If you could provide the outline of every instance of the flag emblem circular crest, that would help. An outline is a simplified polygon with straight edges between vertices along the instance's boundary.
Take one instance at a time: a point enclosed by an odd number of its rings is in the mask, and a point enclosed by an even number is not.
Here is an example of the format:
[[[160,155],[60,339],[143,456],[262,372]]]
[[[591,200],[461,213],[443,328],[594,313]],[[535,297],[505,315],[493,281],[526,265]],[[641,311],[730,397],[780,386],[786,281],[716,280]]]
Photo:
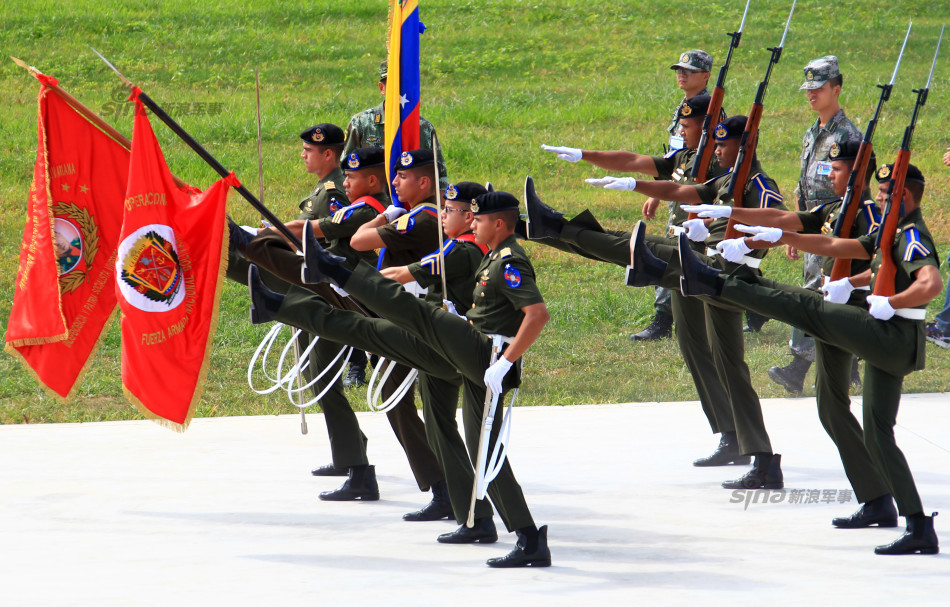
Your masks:
[[[152,224],[141,227],[124,239],[119,246],[116,264],[117,282],[120,292],[127,302],[138,309],[149,312],[169,311],[181,304],[185,300],[184,277],[179,259],[174,231],[170,226],[159,224]]]
[[[445,191],[445,198],[448,200],[456,200],[459,193],[457,188],[454,184],[450,184]]]
[[[891,170],[889,166],[885,165],[878,171],[878,179],[885,179],[890,176]]]
[[[692,108],[688,105],[685,103],[681,105],[680,110],[680,114],[682,117],[686,117],[690,115],[692,112]]]
[[[411,154],[407,152],[403,152],[400,157],[400,163],[403,167],[407,167],[411,165],[414,159]]]
[[[312,136],[312,141],[319,143],[324,141],[325,136],[321,128],[316,128]]]
[[[680,61],[682,63],[689,63],[690,61],[690,55],[687,53],[685,53],[681,56]]]
[[[519,271],[509,263],[504,267],[504,279],[506,283],[509,286],[513,288],[518,288],[522,282],[522,278]]]
[[[728,135],[726,128],[721,124],[716,127],[715,135],[717,139],[723,139]]]
[[[76,269],[83,255],[84,244],[81,230],[69,220],[59,217],[55,217],[54,224],[54,246],[59,276],[63,276]]]
[[[471,205],[471,210],[474,214],[479,212],[479,206],[474,198],[473,200],[472,198]]]
[[[805,76],[806,74],[806,80],[809,81],[813,81],[814,79],[814,74],[812,70],[807,70]]]
[[[841,149],[838,143],[834,142],[831,147],[829,151],[829,158],[836,158],[840,155]]]
[[[360,166],[360,162],[358,157],[356,153],[350,153],[348,161],[348,167],[352,169],[358,169]]]

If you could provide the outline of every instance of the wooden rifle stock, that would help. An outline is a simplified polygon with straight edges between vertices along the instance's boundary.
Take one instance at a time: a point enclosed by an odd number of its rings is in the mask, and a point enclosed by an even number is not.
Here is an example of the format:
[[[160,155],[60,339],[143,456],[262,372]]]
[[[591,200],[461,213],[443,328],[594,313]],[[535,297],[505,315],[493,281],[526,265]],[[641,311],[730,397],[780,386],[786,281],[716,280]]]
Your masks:
[[[898,153],[892,169],[892,177],[887,196],[885,215],[879,235],[877,247],[882,251],[881,262],[875,278],[874,294],[889,297],[896,293],[895,281],[897,272],[897,267],[892,254],[897,226],[901,215],[902,199],[910,155],[909,149],[902,148]]]
[[[753,103],[747,121],[745,129],[741,137],[739,152],[730,182],[730,194],[732,195],[734,207],[742,207],[745,187],[750,175],[757,145],[759,125],[762,117],[763,107],[761,103]],[[742,237],[742,233],[735,229],[735,221],[731,216],[728,222],[724,239],[730,239]]]
[[[873,146],[866,138],[860,145],[849,179],[846,193],[842,203],[840,214],[835,226],[834,235],[840,237],[849,238],[860,206],[870,160],[873,150]],[[851,266],[852,260],[847,258],[835,258],[830,280],[834,281],[851,276]]]

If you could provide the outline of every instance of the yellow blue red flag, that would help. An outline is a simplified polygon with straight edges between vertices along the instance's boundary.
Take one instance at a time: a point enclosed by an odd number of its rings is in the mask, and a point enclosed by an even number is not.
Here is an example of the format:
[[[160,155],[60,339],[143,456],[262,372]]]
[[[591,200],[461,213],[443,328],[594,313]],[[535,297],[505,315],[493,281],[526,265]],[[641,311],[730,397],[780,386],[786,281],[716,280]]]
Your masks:
[[[385,153],[389,168],[390,184],[395,175],[395,168],[402,152],[420,149],[420,85],[419,38],[424,27],[419,20],[417,0],[392,0],[388,55],[388,70],[385,103]],[[393,189],[392,198],[395,203],[400,204]]]

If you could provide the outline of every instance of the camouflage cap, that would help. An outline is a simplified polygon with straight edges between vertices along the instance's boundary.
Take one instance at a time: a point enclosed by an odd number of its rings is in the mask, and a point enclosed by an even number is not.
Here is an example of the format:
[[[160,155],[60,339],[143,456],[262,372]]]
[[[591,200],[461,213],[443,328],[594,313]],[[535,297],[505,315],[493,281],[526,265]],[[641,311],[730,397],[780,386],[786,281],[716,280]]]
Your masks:
[[[418,149],[410,152],[403,152],[397,162],[396,171],[404,170],[427,165],[431,165],[434,161],[434,156],[432,151],[427,149]]]
[[[450,185],[445,189],[444,194],[446,200],[464,204],[470,204],[472,200],[479,196],[488,192],[486,188],[479,183],[471,182],[460,182]]]
[[[379,70],[379,81],[386,81],[388,74],[388,60],[385,60],[380,63],[378,70]]]
[[[343,145],[345,138],[343,130],[337,126],[329,123],[321,123],[306,130],[299,135],[305,142],[316,145],[327,146]]]
[[[722,141],[727,139],[740,138],[745,129],[747,121],[747,117],[743,115],[734,115],[719,123],[715,129],[714,134],[716,141]]]
[[[885,164],[877,171],[876,176],[878,183],[884,183],[893,179],[893,164]],[[905,181],[915,181],[921,183],[925,183],[924,177],[919,169],[914,165],[909,164],[906,172]]]
[[[519,201],[512,194],[501,191],[492,191],[477,196],[472,202],[471,206],[472,210],[475,215],[488,214],[506,210],[519,208]]]
[[[703,118],[708,110],[710,99],[710,95],[706,94],[700,94],[685,100],[677,109],[677,117],[681,119],[684,118]]]
[[[821,87],[830,80],[840,75],[837,56],[831,55],[827,55],[811,61],[804,68],[805,82],[801,85],[800,90],[813,90]]]
[[[373,146],[358,149],[348,155],[341,163],[341,169],[345,171],[357,171],[374,167],[382,166],[384,164],[385,154],[384,149]]]
[[[700,49],[695,49],[684,52],[680,57],[679,62],[669,67],[674,70],[681,68],[694,71],[710,72],[713,65],[713,59],[710,54]]]

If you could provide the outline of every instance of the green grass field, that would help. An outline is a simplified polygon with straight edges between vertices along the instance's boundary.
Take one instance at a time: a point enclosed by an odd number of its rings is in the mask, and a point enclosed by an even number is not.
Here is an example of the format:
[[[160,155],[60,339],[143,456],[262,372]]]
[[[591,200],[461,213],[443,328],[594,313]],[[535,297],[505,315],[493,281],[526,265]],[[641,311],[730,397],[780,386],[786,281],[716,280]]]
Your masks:
[[[569,214],[591,206],[609,227],[628,229],[639,217],[641,195],[603,191],[583,184],[583,178],[603,173],[584,163],[569,165],[539,150],[542,143],[660,154],[670,113],[681,97],[669,67],[686,48],[704,48],[721,60],[745,4],[737,0],[678,6],[652,0],[605,1],[421,0],[423,114],[437,126],[452,180],[489,181],[519,194],[525,174],[533,174],[542,197]],[[177,113],[178,121],[255,192],[257,167],[254,70],[261,72],[266,204],[280,216],[289,217],[314,184],[300,167],[298,132],[324,120],[344,125],[352,114],[378,103],[375,68],[385,54],[387,4],[382,0],[360,2],[220,1],[212,5],[180,1],[10,1],[0,17],[0,49],[59,79],[61,86],[129,135],[132,117],[119,81],[89,49],[95,46],[157,102],[171,108],[222,102],[226,111]],[[874,141],[879,158],[893,159],[914,103],[912,89],[925,83],[940,26],[950,15],[939,3],[842,1],[831,3],[800,1],[767,94],[758,156],[787,196],[794,190],[802,132],[815,120],[799,90],[804,63],[823,54],[837,54],[845,77],[842,105],[860,127],[871,117],[879,95],[876,85],[888,81],[909,17],[915,26],[890,102],[886,106]],[[553,320],[526,359],[528,378],[518,403],[532,405],[695,399],[695,392],[673,341],[635,345],[626,338],[652,317],[652,290],[624,288],[621,270],[529,244]],[[4,57],[0,66],[0,329],[7,326],[36,142],[36,80]],[[47,396],[11,356],[0,356],[0,419],[3,423],[106,420],[139,417],[120,391],[118,326],[112,326],[75,402],[63,406]],[[246,322],[247,295],[234,283],[226,285],[210,375],[197,416],[288,413],[294,411],[280,396],[256,397],[244,380],[248,357],[265,331]],[[912,160],[929,178],[925,214],[942,249],[950,239],[950,171],[941,164],[950,112],[950,42],[938,63],[929,99],[917,123]],[[726,111],[746,114],[769,59],[768,47],[779,43],[790,1],[755,1],[727,80]],[[785,395],[765,374],[769,366],[787,362],[788,328],[771,321],[760,334],[748,336],[746,357],[761,397]],[[153,121],[173,172],[191,183],[206,188],[217,176],[167,129]],[[928,345],[928,368],[906,379],[906,391],[950,390],[950,353]],[[799,269],[777,252],[763,266],[769,276],[796,283]],[[254,222],[255,211],[234,194],[228,211],[241,222]],[[650,222],[651,231],[663,229],[665,217]]]

